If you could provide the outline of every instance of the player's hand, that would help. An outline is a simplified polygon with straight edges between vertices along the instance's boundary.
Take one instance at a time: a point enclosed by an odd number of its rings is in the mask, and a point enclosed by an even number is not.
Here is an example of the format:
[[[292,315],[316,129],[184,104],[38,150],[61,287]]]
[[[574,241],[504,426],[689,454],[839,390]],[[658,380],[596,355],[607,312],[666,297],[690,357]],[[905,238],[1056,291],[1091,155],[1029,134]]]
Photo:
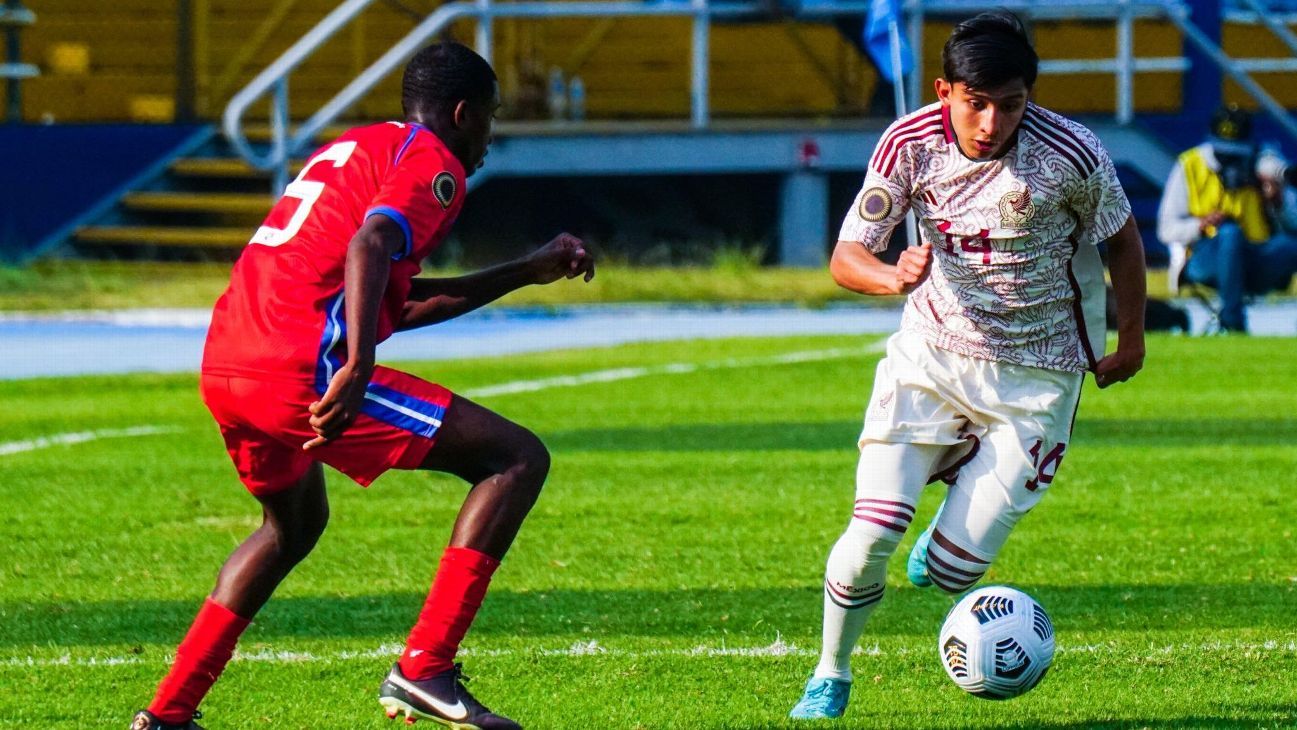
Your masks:
[[[930,271],[932,260],[931,243],[925,242],[920,245],[907,247],[901,254],[896,265],[897,293],[907,294],[924,281],[927,277]]]
[[[1124,382],[1132,377],[1142,368],[1145,354],[1142,347],[1137,349],[1129,347],[1124,349],[1119,346],[1117,350],[1101,359],[1097,364],[1095,370],[1095,380],[1099,388],[1105,388],[1115,383]]]
[[[1200,221],[1200,231],[1205,233],[1207,229],[1217,227],[1228,220],[1228,216],[1224,213],[1220,211],[1215,211],[1203,217]]]
[[[532,273],[534,284],[549,284],[561,278],[571,279],[581,275],[587,283],[595,276],[595,262],[593,253],[588,250],[582,240],[566,232],[561,234],[528,256],[527,261]]]
[[[1283,187],[1284,185],[1281,179],[1265,178],[1261,178],[1260,182],[1260,186],[1263,199],[1269,204],[1281,206],[1282,202]]]
[[[341,436],[359,414],[369,380],[370,370],[348,363],[340,368],[335,374],[321,399],[310,404],[308,408],[310,413],[309,424],[317,436],[303,445],[303,450],[309,450],[323,445]]]

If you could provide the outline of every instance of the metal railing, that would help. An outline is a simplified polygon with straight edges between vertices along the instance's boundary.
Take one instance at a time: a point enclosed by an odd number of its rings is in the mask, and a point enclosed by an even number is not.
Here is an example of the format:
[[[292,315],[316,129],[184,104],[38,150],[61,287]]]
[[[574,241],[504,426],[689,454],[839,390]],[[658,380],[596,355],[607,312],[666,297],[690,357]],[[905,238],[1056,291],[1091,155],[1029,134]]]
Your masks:
[[[300,125],[289,130],[289,76],[315,51],[376,0],[345,0],[232,98],[223,114],[223,130],[234,149],[254,167],[273,171],[275,192],[287,185],[288,159],[312,144],[317,134],[341,116],[430,39],[459,19],[476,19],[475,43],[479,54],[491,61],[494,19],[563,18],[687,17],[692,19],[690,71],[690,121],[695,128],[707,127],[710,118],[708,102],[710,24],[713,20],[760,17],[765,11],[753,2],[712,3],[707,0],[620,0],[556,2],[538,0],[498,3],[488,0],[459,0],[439,7]],[[908,39],[914,52],[916,67],[905,85],[897,84],[897,106],[904,109],[906,95],[911,101],[921,98],[923,25],[927,17],[969,14],[996,7],[1006,7],[1027,19],[1048,20],[1083,19],[1113,21],[1117,31],[1112,58],[1050,59],[1040,62],[1040,74],[1112,73],[1116,84],[1116,119],[1125,125],[1134,118],[1134,73],[1185,72],[1191,67],[1184,56],[1137,57],[1134,52],[1134,22],[1139,19],[1166,19],[1178,27],[1188,41],[1197,47],[1259,103],[1297,141],[1297,125],[1278,102],[1249,76],[1249,72],[1289,68],[1297,59],[1232,59],[1189,20],[1186,6],[1170,0],[1084,0],[1062,3],[1039,0],[905,0]],[[270,147],[264,155],[253,148],[243,130],[243,118],[251,104],[270,96]],[[872,3],[867,0],[803,1],[796,11],[797,17],[807,19],[866,14]],[[1271,27],[1297,54],[1297,39],[1284,27]],[[891,33],[895,60],[899,31]],[[1242,0],[1258,7],[1257,0]]]
[[[0,8],[0,27],[4,28],[6,39],[5,61],[0,62],[0,78],[6,79],[6,120],[12,124],[22,121],[21,83],[24,79],[33,78],[39,75],[39,70],[36,66],[21,62],[21,41],[20,36],[22,29],[35,23],[36,17],[32,11],[24,7],[21,0],[7,0]]]
[[[459,19],[476,18],[475,49],[489,61],[492,54],[492,24],[495,19],[601,17],[692,17],[690,106],[692,126],[703,129],[709,122],[708,96],[710,24],[712,20],[762,16],[765,11],[751,3],[712,4],[707,0],[568,2],[523,1],[496,4],[490,0],[460,0],[439,7],[292,132],[288,128],[289,75],[318,48],[376,0],[345,0],[230,100],[223,115],[223,129],[233,148],[254,167],[273,171],[276,192],[287,185],[287,158],[311,144],[315,136],[415,53],[421,45]],[[270,124],[271,142],[267,155],[254,150],[242,128],[242,119],[250,106],[269,94],[271,98]],[[806,3],[798,13],[803,17],[829,17],[839,15],[864,15],[871,4],[866,0],[851,0],[828,3]]]
[[[1279,19],[1259,0],[1236,0],[1241,4],[1246,6],[1254,12],[1256,21],[1265,26],[1288,48],[1291,53],[1297,55],[1297,36],[1287,27],[1286,22]],[[1278,64],[1270,66],[1260,66],[1257,62],[1266,61],[1270,59],[1255,59],[1239,60],[1240,66],[1249,71],[1297,71],[1297,57],[1286,59],[1277,59]]]
[[[1114,73],[1116,87],[1116,119],[1124,125],[1133,120],[1133,78],[1135,73],[1189,71],[1190,63],[1184,56],[1139,58],[1134,55],[1134,22],[1139,19],[1166,19],[1176,26],[1184,37],[1257,101],[1293,140],[1297,142],[1297,125],[1288,111],[1251,77],[1248,73],[1297,70],[1297,58],[1232,58],[1190,20],[1188,8],[1184,4],[1167,0],[1082,0],[1078,2],[1048,3],[1025,0],[1003,0],[996,2],[957,0],[908,0],[906,7],[909,18],[908,35],[917,58],[921,58],[923,18],[936,14],[966,14],[1004,6],[1026,18],[1042,20],[1085,19],[1112,19],[1116,25],[1115,56],[1110,58],[1041,60],[1040,74]],[[1259,0],[1240,0],[1252,7],[1262,22],[1297,54],[1297,39],[1285,26],[1267,15]],[[909,80],[909,95],[915,99],[920,92],[921,74],[915,72]]]
[[[1275,120],[1292,141],[1297,142],[1297,124],[1287,110],[1250,76],[1242,60],[1229,57],[1219,46],[1190,21],[1187,9],[1182,6],[1175,6],[1168,9],[1168,17],[1195,46],[1213,60],[1216,65],[1258,102],[1262,109]],[[1259,59],[1246,59],[1254,62]]]
[[[1114,75],[1116,104],[1115,115],[1119,123],[1128,124],[1134,119],[1134,74],[1154,72],[1181,72],[1189,70],[1189,60],[1181,56],[1137,57],[1134,52],[1134,24],[1136,20],[1165,17],[1169,3],[1156,0],[1147,1],[1129,0],[1048,3],[1007,0],[1003,2],[970,2],[958,0],[909,0],[906,5],[909,39],[918,57],[922,58],[923,26],[926,18],[936,15],[947,16],[957,15],[961,16],[998,7],[1007,7],[1025,19],[1046,20],[1112,20],[1117,28],[1113,56],[1108,58],[1064,59],[1041,60],[1039,68],[1040,75],[1095,73],[1109,73]],[[921,92],[922,75],[915,73],[909,80],[909,95],[915,99]]]

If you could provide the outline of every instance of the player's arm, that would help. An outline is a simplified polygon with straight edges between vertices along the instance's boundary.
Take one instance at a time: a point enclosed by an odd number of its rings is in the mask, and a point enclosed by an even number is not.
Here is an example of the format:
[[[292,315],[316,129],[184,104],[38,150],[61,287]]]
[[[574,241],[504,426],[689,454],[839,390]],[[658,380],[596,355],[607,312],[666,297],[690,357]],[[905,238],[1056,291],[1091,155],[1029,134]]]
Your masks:
[[[931,245],[926,243],[920,246],[912,246],[903,251],[896,265],[888,265],[858,241],[839,240],[835,247],[830,264],[830,273],[838,285],[855,292],[868,295],[889,295],[906,294],[911,291],[927,277],[931,266]]]
[[[397,330],[407,330],[448,320],[474,310],[524,286],[551,283],[561,278],[573,279],[581,275],[587,283],[595,276],[595,258],[581,240],[567,233],[562,234],[530,254],[510,262],[460,277],[414,279]]]
[[[1189,245],[1197,241],[1202,235],[1208,224],[1214,225],[1220,222],[1215,213],[1210,216],[1211,220],[1194,216],[1190,213],[1188,195],[1188,186],[1183,164],[1177,161],[1166,181],[1162,197],[1159,203],[1157,218],[1157,237],[1166,244]]]
[[[1095,369],[1096,382],[1101,389],[1117,382],[1123,382],[1136,374],[1142,367],[1145,355],[1144,326],[1146,295],[1146,278],[1143,243],[1132,215],[1114,235],[1106,240],[1109,270],[1116,300],[1118,341],[1116,350],[1098,362]]]
[[[837,284],[849,290],[866,295],[888,295],[907,294],[925,279],[931,267],[931,246],[909,246],[894,265],[886,264],[878,256],[888,248],[894,230],[904,219],[911,205],[914,162],[912,145],[901,145],[893,153],[888,142],[896,138],[895,124],[884,135],[869,164],[861,189],[844,217],[830,264],[830,272]]]
[[[337,371],[323,396],[308,407],[311,414],[309,422],[317,436],[303,445],[305,449],[315,448],[341,436],[358,415],[375,363],[378,314],[387,284],[392,257],[405,248],[405,233],[393,219],[385,215],[375,215],[369,217],[348,244],[344,276],[345,310],[348,360]]]

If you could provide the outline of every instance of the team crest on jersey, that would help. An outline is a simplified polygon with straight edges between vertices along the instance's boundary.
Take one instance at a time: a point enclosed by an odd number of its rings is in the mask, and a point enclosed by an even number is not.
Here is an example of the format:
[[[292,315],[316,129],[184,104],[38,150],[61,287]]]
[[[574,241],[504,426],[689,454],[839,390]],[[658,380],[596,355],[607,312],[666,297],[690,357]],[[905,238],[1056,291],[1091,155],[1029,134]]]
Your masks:
[[[860,217],[868,222],[877,222],[885,219],[892,209],[892,199],[887,190],[881,187],[875,187],[865,191],[862,195],[858,210]]]
[[[457,191],[457,184],[453,175],[448,172],[441,172],[434,179],[432,183],[432,191],[435,197],[445,210],[449,208],[453,202]]]
[[[1020,190],[1012,190],[1001,197],[998,205],[1001,218],[1001,225],[1012,228],[1020,228],[1026,226],[1032,218],[1035,212],[1035,206],[1032,200],[1029,188],[1024,188]]]

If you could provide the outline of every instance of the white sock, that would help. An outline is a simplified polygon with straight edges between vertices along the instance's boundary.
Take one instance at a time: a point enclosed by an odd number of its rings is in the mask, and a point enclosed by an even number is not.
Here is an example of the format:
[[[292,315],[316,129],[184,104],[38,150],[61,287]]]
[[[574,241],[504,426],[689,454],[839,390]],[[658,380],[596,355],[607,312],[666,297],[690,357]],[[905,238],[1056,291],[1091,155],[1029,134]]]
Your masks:
[[[885,588],[887,563],[914,515],[914,506],[934,464],[945,447],[927,445],[871,443],[862,449],[857,472],[857,490],[852,519],[830,553],[825,570],[822,652],[813,676],[851,681],[850,659],[869,617],[882,598]]]
[[[885,587],[887,560],[895,549],[903,532],[898,532],[854,516],[849,526],[833,547],[826,565],[824,595],[823,639],[821,657],[813,676],[852,680],[850,658],[869,617],[882,598]],[[896,514],[908,515],[897,520],[903,530],[913,513],[911,509],[893,509]],[[858,503],[856,515],[868,514],[869,504]]]

